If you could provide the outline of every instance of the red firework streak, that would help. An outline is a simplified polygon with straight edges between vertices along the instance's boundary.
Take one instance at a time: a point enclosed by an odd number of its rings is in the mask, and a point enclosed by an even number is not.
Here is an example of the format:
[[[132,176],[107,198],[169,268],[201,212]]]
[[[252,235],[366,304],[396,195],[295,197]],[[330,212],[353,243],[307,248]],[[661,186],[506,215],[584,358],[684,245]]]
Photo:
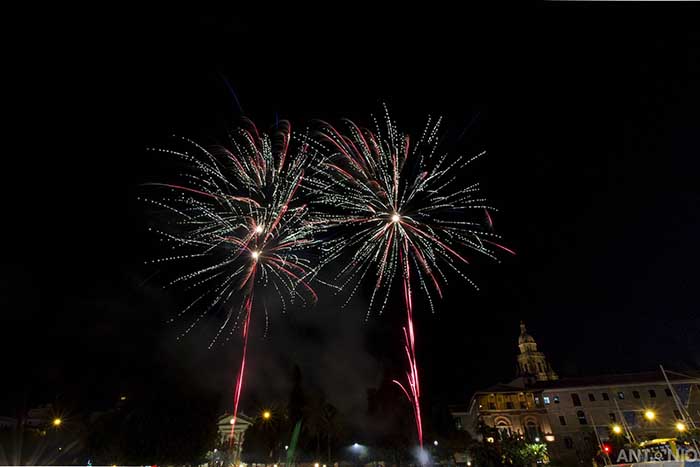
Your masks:
[[[250,320],[252,308],[253,298],[250,294],[245,301],[244,307],[245,311],[245,317],[243,331],[243,350],[240,368],[236,382],[234,392],[234,399],[233,416],[231,422],[230,445],[233,446],[235,439],[235,425],[237,418],[239,404],[243,383],[244,373],[246,361],[249,329]]]
[[[412,295],[410,285],[410,269],[407,257],[403,257],[404,268],[403,279],[404,299],[406,307],[407,319],[406,326],[403,327],[403,331],[405,340],[405,350],[407,358],[408,368],[406,375],[410,391],[402,384],[397,379],[392,381],[401,388],[413,407],[418,440],[421,448],[423,447],[423,434],[421,413],[420,406],[420,387],[415,348],[415,337],[413,319],[413,308]]]

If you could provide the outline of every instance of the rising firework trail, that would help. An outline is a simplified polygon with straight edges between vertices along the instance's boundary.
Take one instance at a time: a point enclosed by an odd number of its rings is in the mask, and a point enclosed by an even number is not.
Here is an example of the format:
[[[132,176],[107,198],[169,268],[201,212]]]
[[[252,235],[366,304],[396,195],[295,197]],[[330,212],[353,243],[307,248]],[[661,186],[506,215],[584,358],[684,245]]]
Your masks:
[[[306,303],[315,302],[317,297],[309,283],[318,270],[313,254],[316,244],[314,233],[320,224],[309,221],[309,209],[298,197],[306,168],[312,158],[307,151],[308,147],[292,143],[290,124],[280,120],[271,136],[260,132],[252,123],[246,120],[246,125],[230,136],[230,145],[209,150],[190,140],[180,139],[185,149],[154,149],[176,158],[185,166],[176,183],[152,184],[166,194],[159,197],[144,200],[167,214],[167,228],[152,229],[183,253],[157,259],[150,263],[185,263],[186,271],[176,276],[168,285],[182,286],[194,297],[173,320],[179,318],[188,322],[178,339],[185,336],[208,314],[220,314],[221,323],[208,346],[227,341],[240,330],[243,339],[241,364],[235,381],[231,438],[233,443],[234,428],[243,386],[250,329],[256,294],[267,290],[277,293],[285,311],[287,301],[298,299]],[[268,315],[265,310],[265,328],[267,332]]]
[[[430,309],[434,312],[433,293],[441,297],[448,270],[479,289],[461,270],[469,263],[471,254],[485,255],[497,261],[496,250],[512,251],[498,243],[499,237],[491,232],[492,218],[489,212],[494,210],[480,194],[478,182],[463,186],[466,167],[484,153],[469,158],[452,156],[440,151],[439,142],[441,119],[429,119],[420,137],[414,140],[407,134],[400,132],[385,109],[383,120],[374,120],[374,130],[363,128],[348,120],[342,130],[322,122],[316,144],[327,155],[309,180],[308,186],[320,203],[320,219],[336,233],[325,243],[323,263],[341,258],[348,258],[338,273],[335,283],[339,289],[350,288],[348,302],[371,270],[374,274],[374,286],[367,313],[368,317],[376,308],[381,313],[386,306],[394,281],[400,276],[406,314],[406,323],[403,330],[407,367],[405,383],[395,380],[413,406],[418,442],[423,447],[423,435],[420,400],[421,392],[416,352],[414,317],[414,286],[425,292]]]

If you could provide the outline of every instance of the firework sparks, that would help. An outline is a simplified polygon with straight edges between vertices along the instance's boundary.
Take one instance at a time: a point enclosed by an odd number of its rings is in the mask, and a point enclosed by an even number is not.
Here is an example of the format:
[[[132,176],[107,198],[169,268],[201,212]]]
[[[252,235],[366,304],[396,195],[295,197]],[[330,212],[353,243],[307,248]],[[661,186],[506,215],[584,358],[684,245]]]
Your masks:
[[[190,269],[172,280],[169,285],[182,285],[196,296],[177,316],[190,321],[180,338],[187,334],[209,313],[223,314],[222,323],[210,342],[210,348],[219,340],[228,340],[240,329],[243,341],[241,364],[235,383],[232,431],[232,439],[243,383],[252,313],[256,292],[271,289],[279,296],[284,310],[288,298],[291,302],[297,297],[306,303],[316,301],[316,295],[309,283],[317,271],[311,251],[315,246],[314,233],[319,225],[308,221],[308,207],[300,201],[298,194],[306,166],[311,159],[304,146],[290,151],[291,129],[287,122],[281,121],[271,136],[259,132],[251,122],[231,136],[229,148],[220,147],[210,151],[191,141],[184,140],[189,149],[181,151],[160,149],[155,150],[177,157],[186,167],[179,184],[154,184],[167,190],[165,197],[144,200],[168,213],[169,229],[155,231],[176,248],[184,249],[184,253],[158,259],[151,263],[186,262]],[[194,316],[188,317],[195,310],[201,310]]]
[[[381,124],[375,119],[375,131],[362,128],[347,120],[344,132],[324,123],[321,127],[319,146],[326,150],[326,158],[310,179],[309,185],[321,204],[322,222],[336,229],[337,236],[325,243],[324,263],[343,256],[351,257],[337,276],[338,289],[351,288],[348,302],[371,270],[375,273],[374,286],[367,314],[378,308],[380,313],[385,308],[396,276],[401,275],[407,323],[403,329],[407,362],[406,384],[396,381],[413,406],[418,440],[422,448],[423,438],[420,405],[421,388],[416,355],[412,283],[416,284],[425,293],[430,307],[434,311],[432,294],[436,293],[441,298],[449,270],[478,288],[462,271],[470,253],[478,253],[497,260],[493,247],[513,253],[498,243],[498,236],[490,232],[492,208],[479,193],[479,184],[460,185],[464,168],[484,153],[471,158],[451,157],[439,151],[438,139],[441,119],[429,119],[421,136],[415,141],[408,135],[400,132],[386,110]],[[488,224],[483,226],[485,210]]]

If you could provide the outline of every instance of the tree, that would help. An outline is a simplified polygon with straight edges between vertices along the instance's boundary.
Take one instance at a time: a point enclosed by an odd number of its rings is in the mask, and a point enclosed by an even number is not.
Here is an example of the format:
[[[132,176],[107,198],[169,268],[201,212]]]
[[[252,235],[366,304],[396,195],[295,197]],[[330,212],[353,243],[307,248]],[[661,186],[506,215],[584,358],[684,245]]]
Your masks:
[[[288,411],[290,423],[293,425],[303,417],[303,412],[305,404],[305,397],[302,386],[302,374],[299,366],[295,365],[293,369],[292,378],[292,388],[289,399],[288,406]]]
[[[126,405],[102,415],[95,421],[88,439],[88,455],[94,465],[111,465],[115,463],[140,465],[149,464],[186,464],[201,463],[205,458],[206,453],[216,444],[217,434],[217,398],[195,387],[184,385],[181,379],[165,386],[167,390],[161,392],[132,397]]]
[[[316,446],[316,460],[321,459],[321,440],[325,441],[327,452],[327,461],[331,464],[331,450],[332,442],[342,433],[343,429],[342,425],[339,419],[338,411],[336,407],[326,401],[325,396],[321,393],[319,393],[309,399],[303,410],[305,431],[315,440]]]

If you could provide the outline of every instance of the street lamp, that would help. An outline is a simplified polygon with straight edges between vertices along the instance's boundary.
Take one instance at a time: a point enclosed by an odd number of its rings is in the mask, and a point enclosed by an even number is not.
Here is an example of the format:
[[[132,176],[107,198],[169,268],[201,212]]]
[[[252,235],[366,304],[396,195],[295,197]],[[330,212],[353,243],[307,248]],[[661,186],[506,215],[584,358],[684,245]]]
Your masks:
[[[263,419],[265,420],[269,420],[271,417],[271,412],[269,410],[265,410],[262,415]]]
[[[54,427],[59,427],[62,423],[62,419],[57,417],[53,419],[52,423]]]
[[[686,426],[683,422],[679,421],[680,422],[677,422],[675,426],[676,428],[679,432],[683,432],[686,430]]]
[[[654,411],[650,410],[646,410],[644,413],[644,416],[647,420],[652,421],[655,419],[656,415]]]
[[[438,446],[438,444],[439,444],[437,440],[435,440],[433,444],[435,445],[433,446]]]
[[[615,423],[612,427],[612,429],[613,433],[617,434],[621,434],[622,433],[622,429],[620,425],[616,424]]]

